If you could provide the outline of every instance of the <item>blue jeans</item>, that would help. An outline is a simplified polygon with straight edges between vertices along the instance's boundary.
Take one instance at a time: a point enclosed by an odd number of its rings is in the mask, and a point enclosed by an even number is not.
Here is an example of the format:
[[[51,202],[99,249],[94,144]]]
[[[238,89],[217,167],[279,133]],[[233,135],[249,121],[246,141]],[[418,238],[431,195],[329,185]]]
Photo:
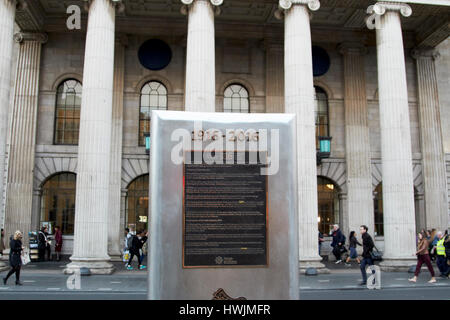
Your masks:
[[[366,265],[373,265],[373,261],[372,258],[363,258],[360,264],[360,267],[362,275],[362,280],[365,284],[367,282]],[[372,274],[376,273],[375,272],[373,269]]]

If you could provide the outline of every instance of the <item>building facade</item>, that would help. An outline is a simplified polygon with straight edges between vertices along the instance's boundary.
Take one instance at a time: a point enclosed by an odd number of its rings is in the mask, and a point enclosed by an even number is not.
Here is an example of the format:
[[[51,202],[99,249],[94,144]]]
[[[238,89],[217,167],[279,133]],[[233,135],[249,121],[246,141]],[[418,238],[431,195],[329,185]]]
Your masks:
[[[300,265],[323,268],[317,246],[317,231],[328,234],[333,224],[339,224],[346,235],[365,223],[385,256],[385,269],[405,267],[414,259],[415,231],[423,228],[444,230],[449,227],[450,205],[450,2],[445,0],[428,1],[322,0],[103,0],[76,1],[27,0],[0,0],[0,193],[0,223],[8,235],[19,229],[26,232],[38,229],[44,223],[61,226],[64,236],[63,253],[71,255],[72,262],[66,271],[86,265],[100,273],[111,273],[110,259],[120,259],[124,228],[147,229],[149,159],[144,136],[149,130],[151,109],[214,112],[297,113],[300,235]],[[331,137],[331,156],[317,164],[316,151],[319,136]],[[324,245],[321,254],[329,254],[329,246]],[[82,19],[77,27],[77,12]]]

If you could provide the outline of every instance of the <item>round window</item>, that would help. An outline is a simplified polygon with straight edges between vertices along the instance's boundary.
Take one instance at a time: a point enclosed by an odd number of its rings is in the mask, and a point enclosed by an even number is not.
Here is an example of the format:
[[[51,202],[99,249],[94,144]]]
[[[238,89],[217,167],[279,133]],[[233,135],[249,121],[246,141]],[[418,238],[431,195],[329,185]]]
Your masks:
[[[138,57],[141,65],[150,70],[154,70],[155,71],[163,69],[169,64],[172,58],[172,52],[168,44],[161,40],[157,39],[151,39],[144,42],[140,47],[138,53]]]
[[[318,46],[312,46],[313,66],[313,73],[314,77],[323,75],[328,72],[328,71],[330,67],[330,58],[326,50]]]

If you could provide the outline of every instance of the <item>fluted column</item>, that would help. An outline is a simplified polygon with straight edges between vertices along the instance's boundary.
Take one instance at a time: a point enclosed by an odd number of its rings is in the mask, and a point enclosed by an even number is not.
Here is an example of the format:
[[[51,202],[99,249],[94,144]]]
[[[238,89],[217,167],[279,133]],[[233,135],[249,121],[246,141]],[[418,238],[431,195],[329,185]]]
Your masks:
[[[411,15],[411,8],[405,4],[386,2],[379,2],[371,8],[377,19],[376,27],[378,73],[380,121],[383,185],[383,202],[385,250],[382,265],[384,269],[401,269],[414,262],[416,249],[415,236],[414,190],[413,183],[410,123],[404,51],[400,14],[406,17]]]
[[[20,44],[15,82],[15,86],[8,157],[9,164],[6,188],[5,234],[7,238],[17,230],[22,230],[26,242],[28,238],[28,233],[31,229],[33,189],[33,174],[34,168],[37,115],[39,86],[40,62],[42,44],[47,41],[47,35],[40,33],[18,33],[14,35],[14,40]]]
[[[185,111],[211,112],[215,112],[215,40],[214,17],[214,11],[219,12],[219,7],[223,2],[223,0],[180,0],[185,5],[182,9],[183,13],[188,14],[188,29],[187,42],[185,92]]]
[[[345,141],[347,176],[348,200],[348,231],[358,231],[361,225],[367,225],[372,234],[374,230],[374,220],[373,201],[372,182],[370,160],[370,144],[368,118],[368,111],[366,93],[366,86],[364,66],[364,56],[367,50],[361,44],[353,43],[344,43],[339,46],[340,51],[343,56],[344,82],[345,122]]]
[[[439,230],[446,230],[449,225],[448,215],[447,188],[445,164],[445,156],[443,148],[441,122],[438,89],[435,65],[435,59],[439,57],[439,53],[435,50],[431,48],[425,48],[412,50],[412,55],[416,62],[418,90],[418,98],[419,102],[418,106],[423,170],[423,174],[425,194],[425,220],[427,229],[435,228]]]
[[[317,248],[318,238],[318,221],[317,177],[314,109],[314,92],[312,58],[312,51],[309,10],[319,10],[320,5],[319,1],[311,0],[284,1],[280,0],[279,4],[285,19],[285,56],[284,60],[285,66],[285,112],[296,114],[297,128],[298,190],[299,226],[299,250],[300,268],[312,267],[323,268]]]
[[[111,154],[109,192],[109,206],[108,252],[112,260],[117,261],[121,261],[121,252],[123,248],[120,244],[120,237],[123,232],[124,225],[120,223],[121,209],[121,182],[122,160],[122,139],[123,117],[124,76],[125,48],[127,44],[127,39],[125,35],[116,36],[114,67],[114,78],[113,101],[112,119],[111,142]]]
[[[83,90],[81,107],[78,155],[78,168],[76,190],[74,248],[71,258],[72,262],[66,268],[65,273],[71,273],[82,267],[88,267],[92,273],[108,274],[113,272],[113,267],[109,262],[110,258],[108,254],[109,187],[111,146],[114,66],[115,26],[115,1],[109,0],[91,0],[89,8],[88,26],[86,40],[83,79]]]
[[[284,113],[284,74],[283,70],[284,56],[284,51],[282,39],[269,39],[265,41],[266,59],[266,109],[266,113]]]
[[[8,126],[8,117],[10,102],[11,72],[12,64],[13,42],[13,33],[17,1],[15,0],[0,0],[0,223],[3,228],[5,209],[4,197],[5,185],[5,174],[6,170],[5,165],[5,161]]]

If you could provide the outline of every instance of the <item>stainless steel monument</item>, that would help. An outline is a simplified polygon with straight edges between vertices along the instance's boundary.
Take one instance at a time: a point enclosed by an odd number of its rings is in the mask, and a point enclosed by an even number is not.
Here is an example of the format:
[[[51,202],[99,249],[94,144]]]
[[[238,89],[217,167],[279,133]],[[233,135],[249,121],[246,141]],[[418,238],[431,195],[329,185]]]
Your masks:
[[[247,114],[153,111],[151,118],[150,185],[150,206],[149,299],[299,299],[298,264],[298,230],[296,140],[295,114]]]

